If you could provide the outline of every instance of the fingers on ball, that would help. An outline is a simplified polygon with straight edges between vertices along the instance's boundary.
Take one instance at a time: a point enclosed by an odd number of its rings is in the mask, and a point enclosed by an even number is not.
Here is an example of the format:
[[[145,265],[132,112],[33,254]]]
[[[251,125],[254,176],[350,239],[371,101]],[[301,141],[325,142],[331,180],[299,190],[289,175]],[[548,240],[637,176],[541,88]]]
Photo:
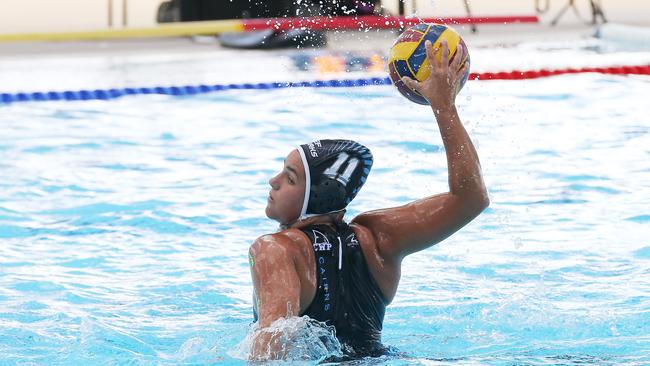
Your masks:
[[[433,49],[432,50],[432,45],[431,41],[427,40],[425,42],[425,49],[427,57],[431,65],[435,58],[435,53]]]
[[[401,79],[404,84],[411,89],[416,90],[418,90],[419,84],[418,82],[410,78],[410,77],[405,76],[401,78]]]
[[[456,70],[458,70],[457,73],[459,76],[462,76],[466,71],[468,67],[467,63],[465,63]]]
[[[462,56],[459,49],[458,48],[452,57],[450,64],[450,68],[453,70],[457,70],[460,69]]]
[[[441,66],[445,66],[449,65],[449,48],[446,39],[441,40],[441,48],[442,52],[441,59]]]

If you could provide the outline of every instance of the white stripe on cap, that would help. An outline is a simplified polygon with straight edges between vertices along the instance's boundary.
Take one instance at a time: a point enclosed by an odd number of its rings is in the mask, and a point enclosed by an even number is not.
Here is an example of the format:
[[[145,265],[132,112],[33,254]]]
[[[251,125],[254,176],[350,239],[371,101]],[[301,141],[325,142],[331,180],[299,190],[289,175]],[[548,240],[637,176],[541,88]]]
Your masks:
[[[308,202],[310,194],[310,189],[311,183],[309,167],[303,148],[299,145],[298,149],[303,163],[303,167],[305,172],[305,191],[303,204],[299,219],[305,218],[306,211],[308,206]]]

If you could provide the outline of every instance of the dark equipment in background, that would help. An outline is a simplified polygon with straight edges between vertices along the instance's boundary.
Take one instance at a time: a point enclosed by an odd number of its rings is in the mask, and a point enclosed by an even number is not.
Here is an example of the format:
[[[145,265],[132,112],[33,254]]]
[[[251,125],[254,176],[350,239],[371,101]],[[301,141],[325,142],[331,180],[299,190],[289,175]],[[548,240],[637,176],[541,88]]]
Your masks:
[[[197,21],[208,20],[231,19],[254,18],[265,18],[291,16],[294,8],[294,1],[290,0],[184,0],[174,0],[180,3],[180,11],[181,21]]]
[[[159,23],[183,21],[196,21],[249,18],[270,18],[324,16],[344,16],[367,15],[375,14],[379,0],[303,0],[299,2],[294,0],[173,0],[162,3],[159,8],[157,19]],[[221,34],[220,39],[221,44],[226,47],[250,49],[264,49],[290,47],[321,47],[326,45],[326,39],[325,32],[311,30],[296,29],[288,31],[275,31],[269,30],[240,33]]]
[[[232,19],[281,17],[294,16],[296,7],[294,0],[275,0],[271,1],[265,0],[171,0],[163,2],[159,7],[157,18],[158,23],[215,20]]]

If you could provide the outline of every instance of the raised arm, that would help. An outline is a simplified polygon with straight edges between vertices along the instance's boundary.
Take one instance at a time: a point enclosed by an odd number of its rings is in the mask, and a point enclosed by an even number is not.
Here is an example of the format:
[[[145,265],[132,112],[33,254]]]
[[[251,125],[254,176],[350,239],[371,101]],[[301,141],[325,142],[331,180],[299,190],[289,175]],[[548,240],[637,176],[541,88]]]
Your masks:
[[[461,228],[481,213],[490,204],[482,176],[478,156],[470,138],[460,120],[455,105],[456,90],[461,76],[465,71],[465,66],[460,67],[461,57],[457,57],[449,64],[448,47],[444,40],[441,46],[442,60],[436,60],[430,42],[427,41],[426,50],[432,73],[426,81],[418,82],[407,78],[403,80],[409,87],[418,91],[429,100],[439,127],[446,153],[449,179],[449,192],[421,199],[400,207],[377,210],[364,213],[355,218],[353,222],[368,229],[373,235],[380,255],[384,260],[397,261],[410,254],[427,248],[443,240]]]
[[[294,261],[294,256],[289,247],[286,237],[278,235],[266,235],[257,239],[249,250],[250,268],[254,285],[256,307],[258,314],[258,331],[252,341],[250,359],[254,361],[262,361],[278,359],[284,359],[286,347],[281,341],[279,335],[267,329],[275,321],[284,317],[297,316],[300,311],[300,282]]]

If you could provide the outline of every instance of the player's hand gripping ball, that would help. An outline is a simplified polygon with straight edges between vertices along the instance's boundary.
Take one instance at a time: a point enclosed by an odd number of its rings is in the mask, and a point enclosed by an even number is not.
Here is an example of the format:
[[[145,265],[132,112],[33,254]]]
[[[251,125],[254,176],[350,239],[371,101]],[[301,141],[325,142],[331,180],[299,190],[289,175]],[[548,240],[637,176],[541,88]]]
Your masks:
[[[426,54],[425,41],[429,40],[432,44],[432,48],[437,51],[434,56],[440,61],[442,57],[441,50],[441,41],[446,40],[449,51],[449,59],[450,66],[456,57],[462,57],[458,70],[466,66],[466,70],[457,84],[456,94],[462,89],[469,76],[470,59],[468,50],[464,42],[458,33],[448,26],[439,24],[428,24],[422,23],[407,29],[399,36],[391,48],[388,60],[389,75],[392,82],[397,88],[400,93],[413,102],[424,105],[430,105],[429,101],[417,91],[410,88],[400,79],[405,76],[421,82],[427,79],[430,74],[429,61]]]

